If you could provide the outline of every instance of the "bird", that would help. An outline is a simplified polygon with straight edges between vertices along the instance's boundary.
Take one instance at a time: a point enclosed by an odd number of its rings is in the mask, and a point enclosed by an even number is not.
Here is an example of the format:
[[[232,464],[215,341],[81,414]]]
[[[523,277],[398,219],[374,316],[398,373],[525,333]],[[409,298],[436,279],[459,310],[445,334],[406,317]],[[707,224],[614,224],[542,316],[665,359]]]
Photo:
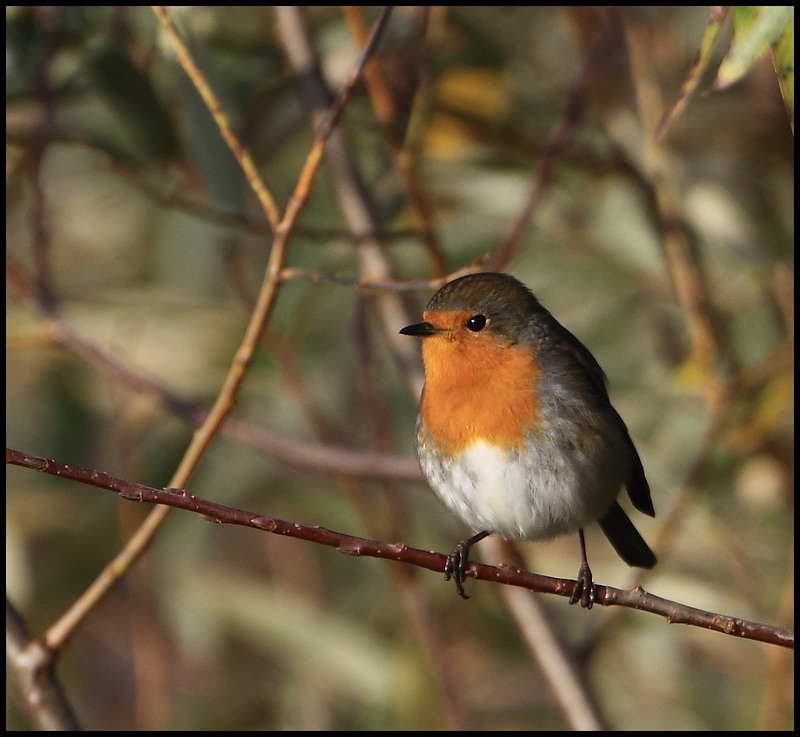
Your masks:
[[[590,351],[543,306],[528,287],[508,273],[486,272],[466,275],[447,282],[432,295],[422,314],[423,321],[401,328],[400,334],[419,337],[425,378],[416,419],[414,443],[421,470],[433,492],[475,534],[457,544],[445,561],[445,579],[454,578],[458,595],[467,600],[464,585],[471,546],[493,533],[509,541],[541,541],[577,531],[582,559],[570,601],[590,610],[598,594],[587,559],[584,528],[596,520],[618,555],[631,567],[653,568],[656,557],[618,501],[623,488],[635,509],[653,518],[655,512],[643,464],[623,420],[610,401],[605,374]]]

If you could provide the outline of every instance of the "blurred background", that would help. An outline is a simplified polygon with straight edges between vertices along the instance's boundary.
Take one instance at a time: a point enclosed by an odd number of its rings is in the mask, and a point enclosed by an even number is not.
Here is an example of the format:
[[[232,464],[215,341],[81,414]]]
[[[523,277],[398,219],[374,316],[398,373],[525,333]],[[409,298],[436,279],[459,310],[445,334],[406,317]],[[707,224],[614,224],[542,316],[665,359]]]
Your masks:
[[[611,396],[641,452],[658,516],[635,521],[660,558],[651,573],[626,568],[595,527],[586,534],[595,581],[623,588],[636,585],[683,604],[781,627],[793,627],[793,350],[794,130],[768,52],[734,85],[712,93],[715,71],[731,43],[732,19],[725,17],[696,93],[659,139],[655,128],[680,96],[709,22],[709,7],[410,7],[393,9],[367,81],[356,86],[288,245],[285,281],[231,417],[244,429],[217,435],[187,486],[198,497],[269,516],[445,553],[468,534],[414,475],[413,428],[421,374],[416,343],[395,333],[418,318],[432,290],[356,289],[357,279],[420,283],[475,264],[507,270],[529,285],[546,307],[590,348],[609,377]],[[167,485],[193,433],[190,407],[210,408],[239,346],[273,241],[265,214],[152,11],[146,7],[7,7],[7,446],[159,488]],[[574,724],[545,668],[497,585],[467,580],[468,603],[438,574],[173,512],[144,558],[87,618],[60,658],[56,672],[84,728],[102,730],[568,729]],[[562,597],[533,596],[558,647],[577,670],[602,725],[623,730],[793,729],[792,651],[680,625],[643,612],[571,608]],[[180,7],[168,11],[281,209],[285,208],[314,139],[312,109],[342,85],[380,8],[307,7],[282,14],[272,7]],[[101,490],[11,466],[7,468],[6,591],[37,638],[86,590],[150,510]],[[286,460],[285,446],[309,452],[329,447],[398,457],[411,472],[379,478],[312,470]],[[531,571],[573,578],[580,562],[576,535],[517,548]],[[8,694],[7,729],[28,727]]]

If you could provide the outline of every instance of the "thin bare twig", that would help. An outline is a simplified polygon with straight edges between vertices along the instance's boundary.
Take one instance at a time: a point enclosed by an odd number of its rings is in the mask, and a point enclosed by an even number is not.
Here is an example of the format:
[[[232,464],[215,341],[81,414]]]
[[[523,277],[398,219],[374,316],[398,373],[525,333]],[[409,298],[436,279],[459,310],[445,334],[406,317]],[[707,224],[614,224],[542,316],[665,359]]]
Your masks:
[[[195,432],[168,486],[186,486],[193,471],[235,404],[237,394],[254,354],[261,335],[272,313],[281,281],[281,269],[286,255],[289,235],[305,202],[318,167],[326,141],[339,117],[367,57],[365,53],[331,109],[306,161],[284,215],[276,225],[276,231],[260,291],[243,338],[212,408]],[[79,625],[135,561],[141,557],[168,516],[170,505],[164,505],[153,510],[125,546],[62,617],[48,629],[44,640],[53,651],[61,650]],[[223,137],[240,151],[244,151],[213,96],[204,77],[198,74],[187,49],[175,32],[163,6],[155,6],[154,11],[164,24],[176,44],[183,64],[220,126]],[[263,183],[249,171],[252,163],[248,155],[239,159],[252,186],[259,188]],[[263,188],[257,193],[271,222],[275,215],[267,190]],[[367,51],[374,49],[381,26],[375,29]]]
[[[341,130],[331,133],[327,153],[327,164],[334,182],[334,191],[347,226],[355,236],[362,238],[358,252],[361,273],[369,280],[394,280],[394,274],[378,236],[379,228],[374,215],[375,209],[369,190],[362,177],[357,163]],[[329,97],[318,58],[303,16],[303,8],[296,6],[276,6],[276,15],[281,42],[285,50],[287,59],[298,82],[301,98],[320,137],[327,127],[322,117],[328,109]],[[418,397],[422,384],[418,348],[411,342],[402,340],[397,330],[409,321],[406,309],[396,293],[380,293],[372,298],[376,315],[382,323],[387,340],[401,363],[412,394]],[[383,10],[377,22],[387,19],[390,7]]]
[[[327,273],[310,271],[295,267],[288,267],[283,269],[282,276],[284,280],[302,279],[317,283],[335,283],[359,290],[378,291],[411,292],[437,289],[449,281],[463,275],[474,273],[480,270],[481,261],[478,260],[444,276],[426,281],[401,281],[390,279],[382,279],[374,280],[363,278],[353,278]]]
[[[81,729],[73,710],[53,672],[56,654],[41,642],[30,639],[24,620],[7,598],[6,609],[6,644],[7,682],[16,697],[16,702],[25,713],[31,726],[39,730],[56,731],[76,731]]]
[[[509,586],[502,589],[502,595],[527,646],[542,672],[560,706],[566,722],[576,731],[605,731],[608,726],[579,665],[585,661],[576,657],[554,625],[542,600],[529,596],[521,589]],[[490,536],[482,545],[485,559],[496,565],[501,565],[501,561],[512,561],[514,565],[521,567],[524,563],[515,545]]]
[[[223,138],[230,148],[240,165],[252,189],[258,198],[273,228],[277,227],[281,218],[279,209],[246,148],[242,144],[235,133],[228,117],[210,86],[206,77],[196,64],[192,56],[170,17],[166,6],[151,6],[170,39],[178,60],[190,78],[215,120]]]
[[[225,506],[196,497],[183,489],[175,488],[156,489],[123,480],[92,469],[74,467],[6,448],[6,462],[112,491],[131,501],[159,504],[196,513],[215,523],[238,525],[330,546],[350,555],[372,557],[407,563],[436,572],[444,571],[446,555],[408,547],[402,543],[385,543],[336,532],[314,525],[291,522]],[[596,603],[603,606],[622,606],[658,614],[666,618],[668,622],[692,625],[745,639],[750,639],[794,649],[794,630],[775,627],[730,616],[706,611],[655,596],[638,587],[628,591],[598,584]],[[570,597],[576,584],[575,580],[554,578],[504,566],[492,566],[472,562],[466,573],[472,578],[526,588],[532,591]]]
[[[364,80],[372,102],[373,110],[380,123],[396,169],[406,193],[421,240],[428,252],[431,273],[436,277],[441,277],[446,271],[446,261],[435,233],[432,208],[418,175],[415,158],[411,150],[404,145],[398,120],[398,110],[384,79],[378,59],[373,58],[365,69]],[[342,6],[342,12],[351,32],[358,43],[363,43],[367,34],[367,29],[363,19],[362,8],[358,6]],[[424,16],[426,22],[430,11],[430,7],[420,6],[413,11]]]
[[[709,282],[702,262],[688,232],[681,225],[681,209],[673,162],[664,144],[656,139],[656,129],[664,110],[660,89],[655,81],[648,32],[629,15],[625,15],[623,28],[628,46],[632,80],[643,131],[642,140],[646,145],[644,157],[647,178],[652,181],[657,223],[666,259],[677,297],[685,313],[687,327],[692,347],[691,363],[699,370],[709,407],[725,402],[729,379],[738,369],[726,332],[711,298]]]
[[[570,89],[565,111],[549,132],[541,156],[537,162],[537,171],[530,185],[522,207],[507,229],[505,236],[496,249],[492,257],[490,266],[494,270],[505,270],[512,259],[543,197],[544,191],[553,178],[557,158],[561,155],[572,140],[575,129],[582,116],[586,100],[586,92],[589,76],[596,59],[596,55],[602,47],[601,42],[606,24],[600,23],[595,33],[595,38],[591,44],[582,70]]]
[[[221,430],[223,435],[270,457],[306,472],[327,474],[336,473],[360,478],[387,479],[410,482],[423,482],[416,457],[362,451],[345,447],[306,441],[288,436],[276,430],[241,418],[229,416],[224,421]],[[122,386],[150,399],[168,412],[196,426],[200,426],[209,414],[210,408],[201,402],[183,397],[158,380],[134,368],[80,334],[67,322],[55,314],[47,323],[48,332],[36,340],[56,343],[80,357],[96,370],[106,373]],[[30,291],[30,285],[20,271],[17,287],[24,295]],[[418,288],[423,288],[426,284],[420,283]]]

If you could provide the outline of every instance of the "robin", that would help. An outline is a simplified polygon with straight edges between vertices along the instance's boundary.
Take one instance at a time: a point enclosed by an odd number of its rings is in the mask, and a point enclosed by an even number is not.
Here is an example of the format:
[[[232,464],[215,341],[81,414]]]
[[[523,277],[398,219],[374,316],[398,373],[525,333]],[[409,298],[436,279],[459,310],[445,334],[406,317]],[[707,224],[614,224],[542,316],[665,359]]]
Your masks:
[[[425,378],[416,425],[415,445],[421,468],[435,494],[477,534],[459,543],[446,560],[445,579],[454,578],[459,596],[468,598],[463,589],[470,547],[494,532],[506,540],[543,540],[578,530],[582,563],[570,601],[591,609],[596,593],[586,554],[583,527],[596,520],[620,557],[631,566],[653,568],[657,559],[616,499],[623,486],[635,509],[653,517],[655,513],[643,466],[623,420],[610,403],[604,373],[588,349],[550,314],[527,287],[509,274],[485,273],[460,277],[442,286],[427,303],[422,322],[404,327],[399,333],[421,337]]]

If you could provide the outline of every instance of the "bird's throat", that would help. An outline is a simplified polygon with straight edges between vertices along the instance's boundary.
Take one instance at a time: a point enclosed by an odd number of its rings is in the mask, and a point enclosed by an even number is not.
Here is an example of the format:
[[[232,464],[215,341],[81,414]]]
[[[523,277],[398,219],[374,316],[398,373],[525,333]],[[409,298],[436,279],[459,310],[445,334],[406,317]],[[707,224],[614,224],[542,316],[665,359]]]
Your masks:
[[[421,408],[424,425],[438,447],[450,453],[459,453],[479,440],[504,449],[523,448],[528,432],[538,432],[537,367],[530,348],[492,346],[476,341],[474,345],[455,345],[445,337],[437,336],[423,340],[423,353],[426,375]]]

